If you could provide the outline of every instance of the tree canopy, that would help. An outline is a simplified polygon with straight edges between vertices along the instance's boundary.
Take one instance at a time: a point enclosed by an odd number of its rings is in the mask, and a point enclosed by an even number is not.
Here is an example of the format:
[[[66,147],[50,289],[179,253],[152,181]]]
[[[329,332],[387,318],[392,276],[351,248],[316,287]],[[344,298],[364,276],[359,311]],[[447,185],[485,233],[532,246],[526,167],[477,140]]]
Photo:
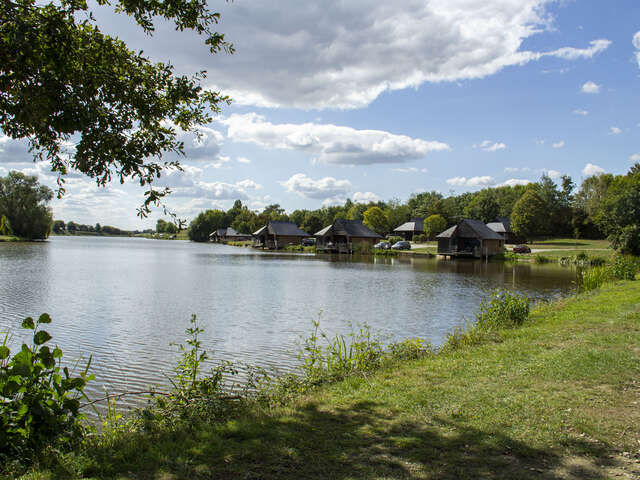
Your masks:
[[[30,239],[45,239],[50,234],[53,222],[53,216],[48,204],[53,197],[53,192],[47,187],[39,184],[36,177],[26,175],[20,172],[12,171],[5,177],[0,177],[0,219],[5,219],[2,230],[6,233],[10,231],[17,236]]]
[[[122,182],[129,178],[148,188],[138,214],[144,216],[149,213],[151,204],[156,206],[169,189],[155,190],[151,184],[167,168],[180,168],[178,160],[162,161],[163,155],[170,152],[184,154],[184,146],[178,136],[179,131],[197,131],[198,126],[209,122],[211,113],[218,112],[222,103],[229,101],[228,97],[203,89],[200,83],[207,72],[199,72],[192,76],[176,75],[172,65],[156,63],[130,49],[121,41],[101,32],[85,0],[64,0],[40,2],[33,0],[3,0],[0,4],[0,129],[13,139],[27,139],[36,160],[49,160],[52,171],[58,173],[59,195],[64,193],[64,176],[71,169],[82,172],[103,186],[115,178]],[[211,30],[219,20],[219,14],[208,11],[206,0],[174,0],[163,2],[148,0],[97,0],[99,5],[112,4],[117,12],[133,17],[146,35],[154,32],[154,16],[174,22],[176,30],[191,30],[202,36],[211,53],[234,50],[221,34]]]

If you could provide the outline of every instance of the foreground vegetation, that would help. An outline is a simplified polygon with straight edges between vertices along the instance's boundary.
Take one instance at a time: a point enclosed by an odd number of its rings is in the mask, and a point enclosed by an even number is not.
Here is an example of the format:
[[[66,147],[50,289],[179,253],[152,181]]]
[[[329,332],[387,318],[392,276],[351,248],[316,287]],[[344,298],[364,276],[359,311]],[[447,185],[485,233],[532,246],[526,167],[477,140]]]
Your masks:
[[[317,323],[314,332],[301,346],[304,375],[272,381],[254,371],[252,392],[232,396],[219,389],[228,366],[222,365],[209,376],[195,382],[199,364],[204,358],[197,339],[198,328],[194,322],[177,372],[175,392],[127,421],[112,412],[102,433],[89,434],[71,454],[50,448],[26,474],[24,478],[346,478],[632,478],[640,473],[640,282],[614,279],[637,272],[637,264],[632,258],[609,266],[608,280],[616,280],[555,303],[539,305],[530,312],[527,298],[499,292],[483,304],[475,326],[453,332],[440,352],[414,338],[386,349],[365,327],[350,338],[325,336]]]

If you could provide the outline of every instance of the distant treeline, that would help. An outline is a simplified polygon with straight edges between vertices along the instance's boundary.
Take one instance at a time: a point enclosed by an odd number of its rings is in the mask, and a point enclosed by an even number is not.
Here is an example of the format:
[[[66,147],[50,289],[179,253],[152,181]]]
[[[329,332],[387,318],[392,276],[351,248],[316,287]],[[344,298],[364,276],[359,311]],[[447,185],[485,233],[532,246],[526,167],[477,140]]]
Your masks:
[[[70,221],[66,223],[62,220],[54,220],[52,227],[52,232],[56,234],[74,234],[78,233],[83,234],[105,235],[124,236],[129,236],[144,233],[153,233],[152,229],[142,231],[136,230],[132,231],[119,229],[119,228],[107,225],[102,226],[98,223],[91,225],[80,224]]]
[[[626,175],[601,174],[585,178],[578,189],[570,176],[562,176],[557,183],[545,174],[539,180],[530,184],[487,188],[479,191],[447,196],[435,191],[412,194],[406,203],[396,199],[385,202],[358,203],[348,200],[342,205],[324,207],[314,210],[296,210],[288,214],[277,204],[268,205],[260,212],[252,211],[238,199],[230,210],[207,210],[201,213],[190,223],[188,233],[190,240],[207,241],[210,233],[219,228],[231,227],[241,233],[252,233],[271,220],[292,221],[311,235],[338,219],[359,219],[379,234],[387,235],[400,225],[414,217],[429,219],[428,225],[437,225],[440,232],[464,218],[473,218],[488,223],[503,217],[511,218],[512,230],[524,238],[551,236],[563,236],[595,239],[608,237],[614,247],[629,253],[640,254],[640,164],[636,163]],[[430,235],[439,233],[431,230]]]

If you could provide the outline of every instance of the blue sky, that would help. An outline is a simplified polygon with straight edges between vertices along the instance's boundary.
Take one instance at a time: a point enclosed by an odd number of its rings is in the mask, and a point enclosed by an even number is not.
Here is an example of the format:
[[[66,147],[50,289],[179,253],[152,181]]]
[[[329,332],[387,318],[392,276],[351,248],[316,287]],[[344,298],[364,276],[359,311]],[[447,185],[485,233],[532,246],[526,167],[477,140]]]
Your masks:
[[[363,201],[396,198],[406,200],[411,193],[429,190],[459,193],[497,185],[536,181],[544,171],[555,177],[567,173],[578,183],[587,175],[600,172],[624,173],[640,156],[640,5],[637,0],[593,1],[498,0],[441,0],[386,3],[360,0],[316,2],[239,0],[211,4],[223,14],[219,28],[236,47],[236,54],[210,56],[197,35],[176,32],[161,23],[153,37],[147,37],[128,19],[103,8],[97,14],[99,26],[158,61],[170,61],[182,73],[208,70],[207,86],[231,95],[235,102],[204,129],[205,141],[196,145],[192,136],[184,134],[187,150],[184,173],[172,172],[159,182],[174,189],[167,205],[189,220],[204,208],[228,208],[237,197],[254,209],[277,202],[289,211],[342,202],[347,198]],[[144,228],[154,223],[159,213],[146,220],[137,219],[135,208],[142,200],[142,190],[133,184],[97,188],[88,178],[71,176],[65,199],[53,201],[54,217],[86,223],[98,222],[129,228]],[[39,175],[42,182],[55,185],[46,165],[30,162],[23,143],[0,136],[0,175],[12,168]]]

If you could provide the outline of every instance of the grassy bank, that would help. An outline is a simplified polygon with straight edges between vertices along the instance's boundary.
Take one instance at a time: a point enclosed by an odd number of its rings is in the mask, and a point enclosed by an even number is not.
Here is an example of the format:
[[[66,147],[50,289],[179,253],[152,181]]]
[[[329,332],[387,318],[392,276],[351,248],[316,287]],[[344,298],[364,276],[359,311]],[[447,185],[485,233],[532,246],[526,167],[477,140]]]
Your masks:
[[[0,242],[17,242],[30,241],[27,239],[11,235],[0,235]]]
[[[26,477],[35,479],[76,477],[132,479],[221,478],[545,478],[638,478],[640,471],[640,282],[627,281],[537,308],[521,328],[495,332],[476,345],[386,367],[376,373],[352,377],[338,383],[321,387],[285,406],[246,405],[223,420],[192,421],[170,430],[152,429],[128,433],[126,428],[99,438],[51,469],[36,470]]]

